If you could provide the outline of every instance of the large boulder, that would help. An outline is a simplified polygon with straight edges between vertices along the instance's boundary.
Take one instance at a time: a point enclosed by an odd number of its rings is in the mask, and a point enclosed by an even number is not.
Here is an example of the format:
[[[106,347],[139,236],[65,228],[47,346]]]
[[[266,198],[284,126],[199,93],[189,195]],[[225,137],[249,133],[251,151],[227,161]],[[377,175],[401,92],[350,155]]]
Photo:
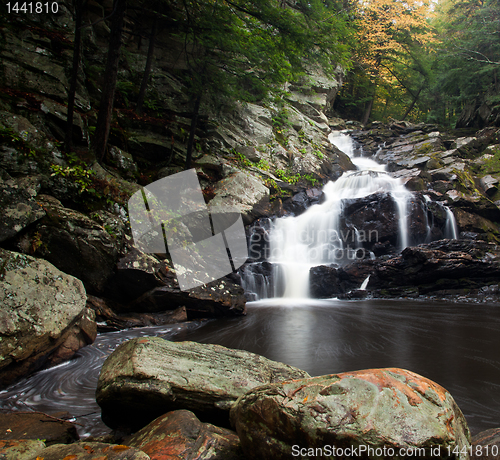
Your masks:
[[[399,459],[411,454],[427,458],[431,457],[469,459],[466,449],[470,446],[470,435],[464,416],[449,393],[439,385],[421,376],[406,370],[390,368],[358,371],[316,377],[260,386],[241,396],[231,410],[231,420],[240,438],[245,454],[251,458],[288,459],[290,455],[314,458],[325,456],[340,458]],[[457,447],[458,455],[449,455],[449,449],[452,453]]]
[[[96,399],[102,410],[102,419],[108,426],[139,429],[160,415],[172,410],[183,409],[191,410],[204,420],[227,425],[230,408],[237,398],[255,386],[295,378],[301,378],[309,376],[306,372],[284,364],[275,362],[255,354],[244,351],[230,349],[217,345],[188,342],[173,343],[156,337],[146,337],[133,339],[121,345],[107,358],[100,373],[96,395]]]
[[[39,195],[37,200],[47,215],[37,223],[36,227],[22,237],[17,246],[23,251],[45,259],[55,265],[59,269],[80,279],[89,293],[101,293],[112,274],[123,244],[121,234],[77,211],[65,207],[53,197],[45,195]]]
[[[206,423],[202,423],[192,412],[185,410],[179,410],[170,412],[156,419],[127,440],[127,444],[141,450],[150,456],[151,460],[183,460],[187,458],[193,459],[216,460],[243,460],[243,455],[238,437],[235,432]]]
[[[83,285],[79,280],[62,272],[46,261],[17,253],[0,249],[0,322],[0,387],[8,385],[17,379],[42,367],[50,361],[50,357],[75,334],[74,326],[86,337],[86,344],[92,341],[93,332],[86,333],[87,326],[80,327],[80,321],[87,322],[86,295]]]
[[[269,189],[255,175],[245,171],[239,171],[227,177],[216,184],[214,197],[210,202],[210,207],[220,208],[218,209],[230,208],[235,209],[242,214],[243,222],[249,224],[259,217],[266,215],[270,208],[269,195]]]

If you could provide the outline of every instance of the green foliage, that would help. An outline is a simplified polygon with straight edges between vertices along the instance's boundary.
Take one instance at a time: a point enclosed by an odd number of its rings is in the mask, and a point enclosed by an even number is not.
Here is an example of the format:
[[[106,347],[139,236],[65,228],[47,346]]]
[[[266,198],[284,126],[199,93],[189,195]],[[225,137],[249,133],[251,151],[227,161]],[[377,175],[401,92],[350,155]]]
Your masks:
[[[271,168],[270,167],[269,163],[266,160],[262,159],[261,159],[254,165],[258,168],[263,171],[267,171]]]
[[[314,149],[313,154],[320,159],[324,159],[324,155],[321,151],[317,150],[315,150]]]
[[[333,72],[338,64],[348,67],[350,58],[349,45],[353,38],[353,28],[341,3],[316,1],[306,2],[300,1],[291,6],[278,0],[234,0],[226,2],[215,2],[211,0],[187,0],[172,7],[170,15],[174,20],[170,32],[173,39],[186,44],[191,51],[187,60],[188,70],[183,77],[191,95],[208,94],[216,100],[223,96],[249,102],[261,100],[272,90],[276,90],[286,82],[292,81],[303,74],[307,66],[318,64],[329,72]]]
[[[288,111],[283,106],[272,118],[272,122],[273,130],[275,137],[279,144],[286,148],[288,145],[288,132],[291,124],[288,118]]]
[[[300,174],[293,174],[288,171],[284,171],[284,170],[279,169],[275,171],[275,174],[281,181],[293,184],[297,183],[301,178]]]
[[[33,147],[17,132],[10,128],[4,127],[0,127],[0,144],[11,147],[20,152],[24,156],[30,158],[37,158],[39,152]]]
[[[77,184],[80,192],[81,193],[88,191],[91,192],[95,192],[95,190],[91,188],[92,184],[91,176],[94,174],[94,171],[86,169],[86,168],[80,165],[75,165],[71,167],[67,167],[63,168],[62,166],[56,164],[52,164],[51,168],[53,172],[51,175],[52,177],[57,176],[66,178],[70,178],[73,182]]]
[[[427,95],[428,101],[428,121],[454,125],[465,107],[474,110],[476,104],[487,103],[493,109],[500,110],[500,86],[498,76],[500,65],[500,34],[498,25],[500,21],[500,3],[496,0],[449,0],[441,3],[437,11],[437,17],[434,23],[439,32],[440,40],[434,58],[432,73],[433,78]]]

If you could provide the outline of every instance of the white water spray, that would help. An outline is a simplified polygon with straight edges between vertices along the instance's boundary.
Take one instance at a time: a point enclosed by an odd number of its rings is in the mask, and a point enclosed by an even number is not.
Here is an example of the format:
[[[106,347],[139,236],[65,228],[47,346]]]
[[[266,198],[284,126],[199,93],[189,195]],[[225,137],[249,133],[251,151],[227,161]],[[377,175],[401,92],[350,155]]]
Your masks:
[[[331,142],[349,156],[359,170],[344,173],[337,181],[327,183],[323,189],[326,198],[323,204],[312,206],[300,216],[277,219],[270,235],[270,254],[269,261],[275,265],[274,279],[275,297],[307,298],[309,294],[309,271],[312,266],[352,261],[363,256],[365,251],[361,244],[362,237],[370,239],[371,235],[361,235],[363,229],[341,230],[341,219],[344,200],[362,198],[375,193],[389,193],[393,198],[397,206],[399,223],[399,245],[402,250],[408,244],[407,219],[407,202],[410,194],[399,180],[388,175],[385,171],[385,167],[368,158],[354,156],[354,146],[351,137],[339,132],[330,134],[329,138]]]

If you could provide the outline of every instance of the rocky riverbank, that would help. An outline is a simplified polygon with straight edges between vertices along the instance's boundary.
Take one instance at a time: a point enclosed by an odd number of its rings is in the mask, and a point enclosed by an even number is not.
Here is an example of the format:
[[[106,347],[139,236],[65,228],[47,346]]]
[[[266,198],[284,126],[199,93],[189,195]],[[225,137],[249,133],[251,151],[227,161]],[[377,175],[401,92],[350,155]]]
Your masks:
[[[60,459],[62,455],[78,459],[91,459],[98,455],[113,459],[252,459],[257,457],[269,459],[300,458],[352,458],[354,451],[359,458],[399,459],[411,455],[421,458],[441,458],[474,459],[498,446],[498,429],[478,434],[472,441],[466,421],[450,393],[436,383],[407,370],[393,368],[364,370],[312,377],[303,371],[250,353],[218,346],[183,342],[175,343],[152,337],[134,339],[119,346],[106,361],[99,380],[97,397],[107,423],[115,429],[114,434],[98,439],[76,440],[74,426],[53,416],[54,426],[59,423],[58,432],[49,430],[45,443],[33,437],[40,431],[33,414],[0,416],[0,427],[8,422],[10,434],[0,444],[0,454],[15,455],[18,460],[37,459]]]

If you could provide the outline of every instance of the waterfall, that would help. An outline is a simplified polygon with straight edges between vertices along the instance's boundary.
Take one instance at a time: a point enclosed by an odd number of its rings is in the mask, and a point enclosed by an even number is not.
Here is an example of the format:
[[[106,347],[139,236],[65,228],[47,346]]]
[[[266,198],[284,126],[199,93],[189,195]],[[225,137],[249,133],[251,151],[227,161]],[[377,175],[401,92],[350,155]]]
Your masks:
[[[362,290],[366,290],[367,287],[369,282],[370,276],[369,274],[365,280],[364,280],[359,289]]]
[[[455,217],[452,211],[448,206],[444,206],[444,208],[446,212],[447,218],[444,231],[444,236],[445,238],[456,239],[458,238],[458,228]]]
[[[339,132],[330,134],[329,138],[331,142],[349,156],[358,169],[344,173],[337,181],[327,183],[323,189],[326,199],[322,204],[312,206],[299,216],[276,219],[270,233],[270,248],[269,261],[274,265],[274,297],[305,298],[309,297],[309,271],[312,266],[331,264],[341,264],[361,258],[365,258],[365,251],[360,241],[360,234],[364,229],[342,229],[341,222],[344,200],[361,198],[377,193],[389,193],[396,204],[399,223],[399,246],[401,250],[408,244],[407,217],[407,202],[410,194],[398,179],[393,178],[385,172],[385,167],[368,158],[354,156],[354,144],[350,136]]]
[[[393,200],[397,221],[397,240],[392,243],[399,251],[412,244],[427,243],[437,238],[457,238],[458,230],[454,215],[450,208],[424,194],[422,199],[411,200],[419,206],[423,229],[409,237],[409,214],[413,212],[409,205],[411,194],[400,181],[386,173],[386,167],[369,158],[361,156],[363,152],[362,148],[355,148],[354,142],[350,136],[341,132],[332,132],[329,136],[330,142],[349,156],[357,170],[346,172],[334,182],[328,182],[323,189],[325,197],[323,203],[309,207],[303,214],[267,221],[263,228],[252,229],[250,239],[253,262],[245,267],[241,273],[242,284],[249,300],[258,300],[271,297],[300,298],[309,298],[309,274],[312,267],[320,265],[341,265],[360,259],[375,258],[375,254],[369,250],[379,241],[376,230],[364,231],[358,218],[356,226],[352,221],[346,223],[350,215],[343,209],[355,200],[378,194],[374,201],[385,200],[384,194]],[[366,289],[369,277],[362,283],[361,290]]]

